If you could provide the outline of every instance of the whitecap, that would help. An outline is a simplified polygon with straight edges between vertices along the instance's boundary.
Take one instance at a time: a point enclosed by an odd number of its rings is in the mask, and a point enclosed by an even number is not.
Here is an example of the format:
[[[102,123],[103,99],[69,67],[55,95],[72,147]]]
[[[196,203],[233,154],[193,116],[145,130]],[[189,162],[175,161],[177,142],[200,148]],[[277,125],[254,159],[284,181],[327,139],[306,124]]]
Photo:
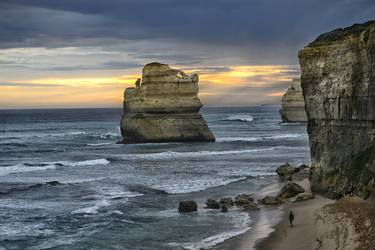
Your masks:
[[[0,176],[2,176],[10,174],[21,173],[35,171],[52,170],[56,168],[56,166],[52,164],[46,164],[42,166],[27,166],[23,164],[18,164],[16,165],[4,167],[0,167]]]
[[[107,200],[103,199],[105,200],[100,200],[96,202],[95,203],[94,205],[78,209],[75,210],[70,213],[74,214],[93,214],[98,213],[99,210],[103,207],[109,206],[110,204]]]
[[[100,158],[102,159],[98,159],[79,161],[75,162],[67,161],[61,161],[49,163],[51,164],[67,166],[74,167],[86,166],[99,165],[105,165],[110,164],[110,161],[104,158]]]
[[[236,121],[247,122],[251,122],[255,119],[250,115],[248,114],[246,115],[234,115],[228,116],[228,117],[223,120],[225,121]]]
[[[242,141],[253,142],[262,140],[262,137],[225,137],[221,138],[216,138],[216,142],[229,142]]]
[[[241,181],[249,178],[245,176],[244,177],[232,178],[224,177],[220,177],[208,179],[191,179],[184,181],[180,180],[179,182],[174,182],[174,180],[168,181],[161,184],[152,185],[152,188],[160,189],[170,194],[179,194],[195,192],[202,191],[211,188],[227,185],[231,183]]]
[[[290,139],[303,137],[307,137],[307,134],[281,134],[277,135],[268,136],[252,137],[228,137],[216,138],[216,142],[231,142],[242,141],[249,142],[264,141],[271,140],[286,139]]]
[[[268,148],[249,149],[243,150],[238,150],[216,151],[206,151],[186,152],[182,152],[168,151],[156,153],[133,154],[128,154],[121,156],[119,157],[124,160],[145,159],[160,159],[181,158],[202,157],[207,156],[211,156],[228,155],[233,154],[254,153],[266,151],[270,151],[275,150],[275,147],[270,147]]]
[[[109,145],[112,143],[90,143],[85,145],[89,146],[100,146]]]
[[[116,138],[120,136],[118,133],[108,132],[107,133],[101,134],[99,137],[102,139],[107,139]]]

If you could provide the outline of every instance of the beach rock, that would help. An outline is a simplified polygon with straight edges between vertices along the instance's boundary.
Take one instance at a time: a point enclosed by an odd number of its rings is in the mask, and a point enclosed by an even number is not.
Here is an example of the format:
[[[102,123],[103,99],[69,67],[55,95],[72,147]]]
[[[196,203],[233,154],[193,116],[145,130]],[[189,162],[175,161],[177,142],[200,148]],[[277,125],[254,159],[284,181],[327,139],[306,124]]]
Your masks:
[[[210,142],[215,141],[214,136],[208,127],[203,117],[199,114],[202,104],[198,97],[198,93],[199,89],[198,84],[199,79],[197,74],[187,75],[182,71],[170,68],[167,64],[163,64],[154,62],[146,65],[143,69],[141,78],[136,81],[135,86],[125,90],[124,97],[123,114],[121,122],[121,131],[123,138],[123,143],[164,142],[179,141],[177,142],[189,141],[193,142],[198,141]]]
[[[280,198],[285,199],[293,197],[300,193],[304,193],[305,192],[304,188],[299,185],[296,183],[289,181],[283,186],[283,187],[280,192],[278,196]]]
[[[276,172],[278,175],[282,180],[286,180],[290,178],[295,173],[299,171],[299,169],[298,168],[293,166],[288,163],[285,163],[277,168]]]
[[[296,168],[299,170],[294,174],[292,176],[291,180],[296,181],[300,181],[306,178],[310,178],[310,167],[306,165],[303,165],[307,167],[300,168],[300,166]]]
[[[229,211],[227,206],[226,205],[222,205],[221,210],[222,213],[227,213]]]
[[[236,205],[237,206],[241,206],[253,203],[254,201],[254,200],[250,195],[246,194],[241,194],[236,196],[234,202]]]
[[[309,192],[303,192],[305,193],[300,193],[298,194],[294,197],[289,200],[292,202],[296,202],[308,200],[310,199],[314,199],[314,197],[315,197],[313,193]]]
[[[260,202],[265,205],[278,205],[283,203],[283,202],[280,198],[272,196],[267,196],[263,198]]]
[[[211,199],[208,199],[206,202],[206,207],[204,208],[211,209],[220,209],[220,203],[215,200]]]
[[[338,198],[351,191],[364,198],[375,200],[375,73],[375,20],[362,24],[356,24],[350,27],[336,30],[323,34],[299,52],[299,60],[302,72],[302,87],[306,103],[306,109],[308,117],[308,130],[312,163],[311,172],[311,182],[313,191],[332,198]]]
[[[234,202],[232,198],[230,197],[224,197],[226,198],[222,198],[219,203],[222,205],[225,205],[226,207],[230,207],[234,205]]]
[[[251,212],[260,210],[260,208],[253,202],[254,203],[247,204],[242,207],[243,209],[243,211],[247,212]]]
[[[198,210],[198,207],[196,202],[192,201],[181,201],[179,204],[179,205],[178,209],[179,213],[183,213],[194,212]]]
[[[298,78],[293,79],[291,86],[287,89],[286,93],[282,96],[281,103],[282,109],[280,110],[280,114],[283,122],[287,123],[300,122],[307,122],[307,118],[305,108],[305,104],[304,99],[302,93],[301,84],[301,80]]]

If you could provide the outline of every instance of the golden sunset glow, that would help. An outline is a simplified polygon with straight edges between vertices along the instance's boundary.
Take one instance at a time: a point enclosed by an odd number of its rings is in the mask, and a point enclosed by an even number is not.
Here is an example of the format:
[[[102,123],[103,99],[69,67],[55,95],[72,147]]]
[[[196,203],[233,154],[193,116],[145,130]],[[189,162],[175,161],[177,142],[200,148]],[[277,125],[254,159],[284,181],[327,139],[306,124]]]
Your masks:
[[[235,66],[229,67],[230,71],[226,72],[222,72],[209,74],[204,74],[199,77],[203,81],[215,83],[220,84],[248,84],[251,82],[253,86],[266,84],[267,82],[274,81],[290,81],[290,77],[282,75],[284,73],[288,73],[290,70],[289,66],[285,66],[281,65],[277,66],[271,65],[262,65],[260,66]]]
[[[135,72],[126,75],[110,76],[86,77],[55,77],[37,78],[24,81],[7,81],[10,86],[0,86],[0,107],[27,107],[32,104],[35,107],[64,107],[75,106],[73,107],[101,106],[112,107],[121,106],[123,99],[123,92],[126,87],[133,86],[136,80],[142,74],[138,68],[139,73]],[[272,84],[282,82],[289,83],[291,78],[290,71],[291,66],[285,65],[270,65],[248,66],[225,66],[226,70],[215,72],[205,71],[198,68],[189,69],[187,73],[199,72],[200,80],[200,95],[203,102],[217,102],[213,100],[220,99],[221,102],[226,98],[233,98],[233,95],[237,96],[236,100],[250,98],[246,96],[253,94],[254,89],[267,87]],[[278,98],[283,95],[284,91],[273,91],[266,93],[262,93],[260,97],[267,98]],[[237,91],[244,88],[252,88],[252,91]],[[235,90],[238,93],[231,93]]]

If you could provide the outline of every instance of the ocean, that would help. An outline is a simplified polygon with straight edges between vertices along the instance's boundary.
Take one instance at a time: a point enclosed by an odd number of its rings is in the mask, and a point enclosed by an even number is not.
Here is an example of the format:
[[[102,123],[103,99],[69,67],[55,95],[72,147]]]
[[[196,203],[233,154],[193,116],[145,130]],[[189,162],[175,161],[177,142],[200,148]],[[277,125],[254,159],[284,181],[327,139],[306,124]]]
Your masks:
[[[210,247],[226,239],[251,229],[252,215],[235,208],[224,214],[218,211],[204,209],[204,202],[209,198],[217,199],[244,193],[256,194],[260,189],[268,185],[278,166],[286,162],[295,164],[310,163],[307,131],[304,124],[282,124],[278,111],[279,106],[256,106],[250,107],[203,108],[201,112],[216,137],[216,143],[152,143],[125,145],[115,143],[121,140],[119,126],[122,109],[56,109],[34,110],[0,110],[0,249],[196,249]],[[199,208],[198,213],[178,214],[177,207],[180,200],[196,200]]]

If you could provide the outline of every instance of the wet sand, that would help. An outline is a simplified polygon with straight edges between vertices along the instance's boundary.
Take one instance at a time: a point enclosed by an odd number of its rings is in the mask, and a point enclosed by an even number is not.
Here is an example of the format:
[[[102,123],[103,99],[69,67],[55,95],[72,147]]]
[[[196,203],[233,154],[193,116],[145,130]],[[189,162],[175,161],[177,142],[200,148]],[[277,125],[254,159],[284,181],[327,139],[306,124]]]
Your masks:
[[[335,201],[316,195],[315,199],[294,203],[288,202],[281,206],[277,207],[267,206],[263,206],[257,217],[255,222],[250,230],[243,234],[232,238],[225,241],[213,249],[226,249],[247,250],[251,249],[268,250],[280,250],[301,249],[305,250],[312,249],[317,244],[316,239],[317,232],[314,222],[314,211],[326,205]],[[293,211],[295,218],[294,227],[291,228],[289,224],[288,215],[290,211]],[[308,191],[309,189],[309,182],[306,178],[305,180],[297,182]]]

